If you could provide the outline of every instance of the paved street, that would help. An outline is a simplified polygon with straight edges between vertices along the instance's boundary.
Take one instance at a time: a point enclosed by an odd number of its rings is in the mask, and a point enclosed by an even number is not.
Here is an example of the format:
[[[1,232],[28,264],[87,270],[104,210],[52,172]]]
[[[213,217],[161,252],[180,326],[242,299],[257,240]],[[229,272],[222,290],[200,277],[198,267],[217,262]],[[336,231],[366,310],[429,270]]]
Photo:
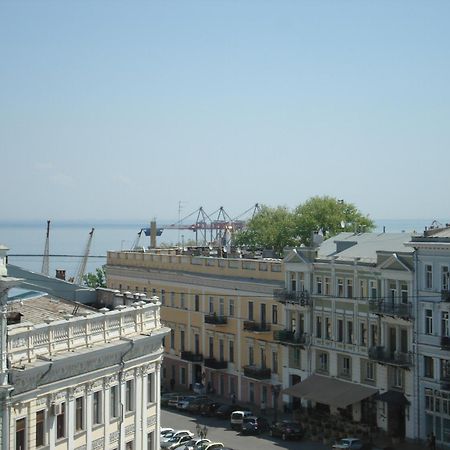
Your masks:
[[[207,418],[199,416],[193,416],[179,412],[175,410],[161,409],[161,426],[179,429],[188,429],[194,433],[196,432],[196,426],[198,422],[202,427],[206,424],[208,431],[207,438],[214,442],[221,442],[226,446],[230,447],[234,450],[271,450],[275,449],[304,450],[323,450],[331,448],[320,443],[300,441],[283,441],[278,438],[273,438],[268,435],[258,436],[243,436],[239,433],[230,429],[227,421],[214,418]]]

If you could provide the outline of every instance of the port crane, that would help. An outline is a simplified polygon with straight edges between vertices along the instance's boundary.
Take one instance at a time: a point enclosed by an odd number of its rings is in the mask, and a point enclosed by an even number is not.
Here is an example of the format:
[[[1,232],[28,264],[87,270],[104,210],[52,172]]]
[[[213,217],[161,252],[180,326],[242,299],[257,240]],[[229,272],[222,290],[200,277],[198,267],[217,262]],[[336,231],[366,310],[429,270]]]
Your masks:
[[[45,246],[42,265],[41,272],[43,274],[47,276],[49,276],[49,242],[50,224],[50,220],[47,220],[47,226],[46,237]]]
[[[76,284],[81,285],[83,280],[83,277],[85,273],[88,259],[94,232],[95,228],[92,228],[89,234],[88,240],[85,249],[77,274],[74,280],[75,285]]]

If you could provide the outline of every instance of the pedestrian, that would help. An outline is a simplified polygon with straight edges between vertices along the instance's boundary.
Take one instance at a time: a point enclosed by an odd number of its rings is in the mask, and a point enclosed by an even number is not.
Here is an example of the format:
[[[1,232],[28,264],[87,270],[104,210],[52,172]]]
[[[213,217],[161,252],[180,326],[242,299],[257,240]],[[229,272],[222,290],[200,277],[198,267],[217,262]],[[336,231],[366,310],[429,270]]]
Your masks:
[[[206,438],[207,436],[208,428],[207,430],[206,424],[203,428],[203,438]]]
[[[235,405],[236,401],[236,397],[235,393],[232,393],[231,400],[232,400],[232,404]]]
[[[200,436],[201,428],[200,424],[198,423],[197,422],[196,429],[197,435]]]

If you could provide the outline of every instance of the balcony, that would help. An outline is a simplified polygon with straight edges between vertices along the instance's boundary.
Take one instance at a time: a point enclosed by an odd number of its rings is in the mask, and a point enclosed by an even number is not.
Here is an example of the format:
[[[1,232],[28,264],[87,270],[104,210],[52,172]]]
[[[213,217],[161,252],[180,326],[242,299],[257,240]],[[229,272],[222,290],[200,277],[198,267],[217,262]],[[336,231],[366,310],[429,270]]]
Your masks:
[[[182,351],[181,354],[181,359],[186,361],[195,362],[202,362],[203,360],[203,356],[202,354],[194,353],[190,351]]]
[[[307,344],[308,335],[305,333],[296,334],[294,331],[286,330],[278,330],[273,332],[273,340],[282,344],[289,345],[299,345],[301,346]]]
[[[441,390],[448,391],[450,391],[450,375],[444,374],[446,375],[441,376],[440,380],[440,384]]]
[[[377,314],[398,317],[408,320],[410,320],[413,318],[412,311],[412,304],[405,304],[393,303],[389,301],[381,300],[369,300],[369,312]]]
[[[391,351],[385,347],[378,346],[369,348],[368,355],[370,359],[383,363],[396,366],[404,367],[408,367],[412,365],[412,353],[406,352]]]
[[[245,366],[243,367],[244,371],[244,376],[250,378],[261,380],[271,379],[271,370],[270,368],[266,368],[254,366]]]
[[[253,321],[244,321],[243,328],[244,331],[255,332],[269,332],[270,330],[270,324],[264,323],[260,323]]]
[[[227,323],[227,317],[223,316],[218,316],[215,314],[204,315],[204,322],[205,324],[222,325],[226,325]]]
[[[276,288],[273,293],[274,298],[283,303],[296,304],[300,306],[310,306],[310,296],[308,291],[295,292],[289,291],[284,288]]]
[[[450,350],[450,337],[448,336],[441,336],[441,349],[446,350]]]
[[[444,302],[450,302],[450,290],[442,290],[441,293],[441,301]]]
[[[204,365],[209,368],[219,370],[227,369],[228,367],[228,362],[226,361],[220,361],[214,358],[205,358],[204,361]]]

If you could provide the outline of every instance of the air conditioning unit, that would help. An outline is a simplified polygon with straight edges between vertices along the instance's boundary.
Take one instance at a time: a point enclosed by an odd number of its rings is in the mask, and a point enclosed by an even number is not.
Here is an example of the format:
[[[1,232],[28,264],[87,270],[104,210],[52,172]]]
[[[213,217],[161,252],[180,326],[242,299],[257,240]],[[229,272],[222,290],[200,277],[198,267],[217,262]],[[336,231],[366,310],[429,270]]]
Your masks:
[[[56,403],[52,405],[52,414],[55,416],[59,415],[63,413],[63,404],[61,403]]]

